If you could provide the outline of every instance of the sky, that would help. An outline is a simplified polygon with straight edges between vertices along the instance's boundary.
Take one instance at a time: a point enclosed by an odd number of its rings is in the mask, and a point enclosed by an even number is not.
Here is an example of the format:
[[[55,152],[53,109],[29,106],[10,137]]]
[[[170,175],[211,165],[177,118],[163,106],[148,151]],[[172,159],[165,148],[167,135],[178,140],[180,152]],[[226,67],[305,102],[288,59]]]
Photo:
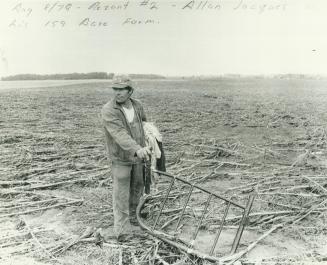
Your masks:
[[[294,73],[327,75],[327,48],[327,17],[325,13],[327,9],[327,0],[232,0],[200,1],[183,0],[173,1],[68,1],[28,1],[0,0],[0,76],[26,73],[45,74],[78,72],[149,73],[165,75],[218,75],[231,73],[240,74],[277,74]]]

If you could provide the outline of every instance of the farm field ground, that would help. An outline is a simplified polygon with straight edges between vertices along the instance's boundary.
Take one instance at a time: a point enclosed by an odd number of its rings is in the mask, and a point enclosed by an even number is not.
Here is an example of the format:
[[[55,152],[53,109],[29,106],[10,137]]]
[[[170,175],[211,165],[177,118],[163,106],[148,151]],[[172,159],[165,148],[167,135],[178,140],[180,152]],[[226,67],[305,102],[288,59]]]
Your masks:
[[[134,96],[142,102],[149,120],[157,125],[163,135],[168,172],[244,205],[249,195],[254,189],[257,193],[248,225],[244,232],[239,249],[241,251],[272,228],[280,226],[260,242],[237,262],[244,264],[325,264],[327,260],[327,179],[326,175],[327,167],[327,80],[255,78],[226,79],[140,80]],[[80,237],[87,229],[108,229],[113,223],[112,211],[110,165],[104,147],[100,113],[102,106],[113,97],[108,82],[80,82],[72,83],[43,81],[23,86],[24,82],[0,83],[0,264],[205,264],[206,261],[185,254],[146,234],[141,234],[122,243],[108,242],[101,247],[89,240],[89,236]],[[219,225],[218,218],[222,213],[222,206],[211,207],[205,217],[205,224],[201,229],[197,244],[205,251],[213,233],[212,228]],[[216,247],[217,256],[228,253],[228,243],[239,221],[237,212],[232,211],[222,235],[222,244]],[[190,212],[196,221],[206,201],[196,192],[186,212]],[[167,187],[167,181],[163,177],[158,180],[159,191]],[[166,207],[179,208],[181,201],[172,199]],[[174,195],[187,191],[182,185],[174,188]],[[175,215],[166,215],[161,221],[162,226]],[[191,228],[183,223],[184,234],[188,234]]]

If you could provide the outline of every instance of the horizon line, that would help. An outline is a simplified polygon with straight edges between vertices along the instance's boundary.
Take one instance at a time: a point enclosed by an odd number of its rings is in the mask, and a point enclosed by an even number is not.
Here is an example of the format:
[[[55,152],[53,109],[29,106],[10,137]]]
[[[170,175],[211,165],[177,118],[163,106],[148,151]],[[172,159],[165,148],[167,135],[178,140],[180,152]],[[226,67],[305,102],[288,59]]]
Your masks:
[[[327,74],[315,73],[316,74],[310,73],[297,73],[253,73],[249,74],[245,73],[232,73],[210,74],[179,74],[173,75],[169,74],[149,73],[123,73],[129,75],[141,76],[143,75],[163,77],[222,77],[226,76],[245,77],[256,77],[289,76],[299,76],[322,77],[327,77]],[[38,76],[44,76],[65,75],[72,75],[76,74],[77,75],[83,74],[85,75],[95,73],[104,73],[108,75],[116,75],[112,72],[98,71],[94,71],[92,72],[78,72],[56,73],[45,74],[29,73],[23,73],[6,75],[0,76],[0,79],[5,78],[19,76],[23,75]],[[94,78],[97,79],[102,79],[100,78]]]

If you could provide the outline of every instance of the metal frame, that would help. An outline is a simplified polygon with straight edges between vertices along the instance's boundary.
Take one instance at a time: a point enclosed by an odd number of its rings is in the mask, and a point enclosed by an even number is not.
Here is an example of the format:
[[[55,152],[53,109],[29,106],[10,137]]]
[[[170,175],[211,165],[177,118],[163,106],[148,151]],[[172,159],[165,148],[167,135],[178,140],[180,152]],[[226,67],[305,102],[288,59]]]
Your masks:
[[[247,225],[249,216],[256,194],[254,192],[250,195],[245,207],[229,199],[209,191],[197,185],[191,183],[183,179],[161,171],[153,170],[156,173],[171,178],[170,183],[153,225],[152,228],[148,227],[143,221],[140,214],[145,204],[145,202],[151,198],[151,196],[143,197],[137,208],[137,218],[140,225],[143,228],[149,233],[172,245],[181,249],[189,253],[214,262],[221,261],[223,259],[212,256],[222,231],[231,205],[232,205],[243,210],[243,214],[232,245],[229,258],[236,253],[238,247],[245,227]],[[176,180],[181,182],[190,186],[190,189],[182,209],[175,228],[175,233],[176,233],[180,224],[193,191],[197,189],[209,195],[208,196],[205,206],[192,238],[192,241],[186,245],[178,242],[178,239],[161,231],[155,230],[170,193],[176,181]],[[208,208],[213,197],[225,201],[226,205],[222,219],[213,244],[208,254],[200,252],[194,249],[193,246]]]

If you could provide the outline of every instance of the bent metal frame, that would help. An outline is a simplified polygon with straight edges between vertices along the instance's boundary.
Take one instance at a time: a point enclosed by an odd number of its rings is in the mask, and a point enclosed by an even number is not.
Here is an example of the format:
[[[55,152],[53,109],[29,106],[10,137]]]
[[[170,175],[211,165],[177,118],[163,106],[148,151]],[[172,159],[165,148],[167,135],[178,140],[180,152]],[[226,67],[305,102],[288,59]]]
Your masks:
[[[188,253],[213,262],[220,262],[231,259],[234,253],[235,254],[242,236],[244,229],[248,222],[249,215],[253,204],[256,193],[254,192],[250,195],[245,206],[243,206],[231,200],[209,191],[197,185],[191,183],[183,179],[161,171],[155,170],[152,171],[159,174],[159,175],[171,178],[170,183],[160,207],[159,212],[156,217],[153,226],[151,227],[144,223],[141,217],[142,210],[145,204],[151,197],[151,195],[142,197],[137,208],[137,219],[141,227],[146,230],[150,234],[155,236],[163,241]],[[176,181],[179,181],[191,187],[190,188],[185,202],[180,213],[175,230],[175,234],[179,226],[191,196],[195,189],[199,190],[208,195],[203,211],[192,238],[192,241],[185,245],[185,244],[178,242],[177,238],[156,229],[159,220],[170,193]],[[196,239],[206,213],[211,201],[212,197],[225,201],[226,205],[222,219],[209,253],[203,253],[195,249],[193,246]],[[231,205],[232,205],[243,210],[243,214],[235,236],[233,242],[229,256],[220,258],[213,256],[214,251],[221,233],[223,229],[228,212]]]

